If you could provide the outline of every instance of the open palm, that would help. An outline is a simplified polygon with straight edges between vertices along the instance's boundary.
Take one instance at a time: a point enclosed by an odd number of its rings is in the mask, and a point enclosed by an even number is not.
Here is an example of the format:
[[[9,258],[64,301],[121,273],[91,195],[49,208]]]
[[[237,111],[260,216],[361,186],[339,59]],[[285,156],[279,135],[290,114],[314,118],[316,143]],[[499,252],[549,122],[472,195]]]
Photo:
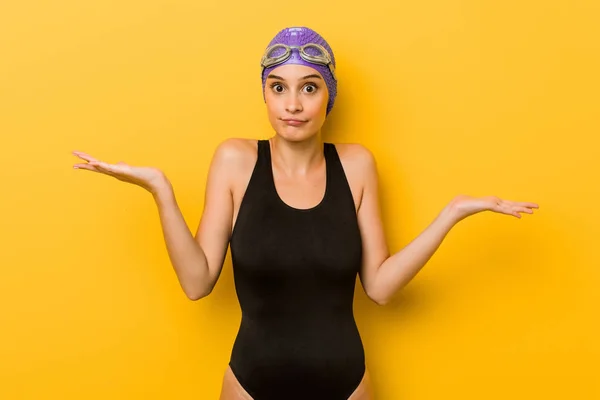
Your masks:
[[[80,163],[74,164],[73,168],[78,169],[82,169],[96,172],[111,176],[119,180],[137,185],[153,193],[158,186],[165,180],[165,176],[159,169],[152,167],[148,167],[132,166],[121,161],[115,164],[112,164],[101,161],[85,153],[77,151],[73,151],[74,155],[86,161],[86,163]]]
[[[530,202],[514,201],[502,199],[496,196],[473,197],[466,195],[459,195],[453,199],[450,205],[456,213],[459,219],[484,211],[490,211],[514,216],[521,219],[520,213],[524,213],[533,214],[533,209],[540,208],[537,203]]]

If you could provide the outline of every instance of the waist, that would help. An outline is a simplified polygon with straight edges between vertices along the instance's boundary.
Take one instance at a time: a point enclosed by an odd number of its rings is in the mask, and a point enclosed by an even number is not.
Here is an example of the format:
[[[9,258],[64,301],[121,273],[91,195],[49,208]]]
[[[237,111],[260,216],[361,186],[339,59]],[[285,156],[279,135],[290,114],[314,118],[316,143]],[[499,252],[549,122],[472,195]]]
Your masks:
[[[252,359],[275,367],[281,363],[285,364],[290,360],[297,360],[299,364],[310,363],[310,360],[325,360],[329,363],[346,362],[350,359],[357,359],[362,360],[364,356],[363,344],[355,321],[351,313],[335,315],[301,316],[289,316],[281,318],[256,318],[243,314],[239,330],[233,348],[233,356],[238,356],[245,359]]]

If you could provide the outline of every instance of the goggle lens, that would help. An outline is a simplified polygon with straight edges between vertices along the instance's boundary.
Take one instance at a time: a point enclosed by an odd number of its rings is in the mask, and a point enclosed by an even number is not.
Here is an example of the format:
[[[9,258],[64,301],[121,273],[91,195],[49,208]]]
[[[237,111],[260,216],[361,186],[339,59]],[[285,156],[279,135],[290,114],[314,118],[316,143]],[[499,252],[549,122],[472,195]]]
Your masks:
[[[335,80],[335,75],[333,65],[327,52],[323,47],[316,44],[311,43],[301,46],[289,46],[281,44],[276,44],[269,48],[261,60],[261,65],[264,69],[285,62],[291,55],[292,49],[298,49],[300,56],[306,61],[328,66]]]

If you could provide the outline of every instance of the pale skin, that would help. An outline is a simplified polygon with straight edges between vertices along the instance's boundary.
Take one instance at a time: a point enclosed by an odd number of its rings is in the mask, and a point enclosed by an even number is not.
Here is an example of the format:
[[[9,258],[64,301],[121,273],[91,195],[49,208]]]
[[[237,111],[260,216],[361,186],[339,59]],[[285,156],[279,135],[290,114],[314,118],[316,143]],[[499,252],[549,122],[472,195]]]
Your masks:
[[[72,153],[87,162],[75,164],[74,168],[105,174],[142,187],[151,193],[157,205],[168,253],[182,289],[189,299],[198,300],[211,293],[220,275],[241,202],[257,158],[257,140],[232,138],[224,141],[217,147],[210,164],[206,187],[204,208],[196,234],[192,235],[184,220],[175,198],[172,186],[166,176],[158,168],[133,166],[123,162],[110,164],[78,151]],[[390,255],[384,234],[378,195],[378,174],[375,160],[371,152],[360,144],[335,144],[352,192],[363,244],[363,261],[359,274],[360,282],[368,298],[379,305],[384,305],[422,269],[437,250],[452,227],[465,218],[486,211],[522,218],[521,213],[531,214],[539,207],[537,203],[505,200],[496,196],[474,197],[466,195],[458,195],[451,199],[424,231],[395,254]],[[265,84],[265,97],[268,116],[275,133],[270,139],[273,173],[278,194],[285,203],[296,208],[310,208],[320,202],[325,192],[325,164],[321,129],[326,117],[328,91],[322,76],[314,68],[298,65],[282,65],[272,71]],[[250,399],[227,369],[224,379],[221,400]],[[354,400],[373,399],[367,372],[357,391],[350,398]],[[299,125],[284,121],[290,118],[304,121]]]

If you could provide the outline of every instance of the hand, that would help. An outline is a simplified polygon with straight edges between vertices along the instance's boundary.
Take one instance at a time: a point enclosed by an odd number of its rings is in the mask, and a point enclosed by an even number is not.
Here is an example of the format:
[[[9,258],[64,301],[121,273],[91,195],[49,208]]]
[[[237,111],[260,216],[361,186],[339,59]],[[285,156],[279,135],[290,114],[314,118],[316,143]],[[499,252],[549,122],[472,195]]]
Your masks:
[[[104,162],[98,160],[85,153],[73,150],[73,154],[88,162],[76,164],[72,168],[81,169],[102,173],[106,175],[112,176],[119,180],[137,185],[155,194],[158,190],[165,182],[166,178],[163,173],[159,169],[151,167],[141,167],[131,166],[121,161],[116,164],[111,164]]]
[[[533,214],[533,210],[539,208],[538,204],[529,202],[520,202],[505,200],[499,198],[495,196],[489,196],[477,198],[465,195],[459,195],[452,200],[448,206],[459,221],[468,216],[487,210],[499,213],[511,215],[521,219],[520,213],[524,213]]]

